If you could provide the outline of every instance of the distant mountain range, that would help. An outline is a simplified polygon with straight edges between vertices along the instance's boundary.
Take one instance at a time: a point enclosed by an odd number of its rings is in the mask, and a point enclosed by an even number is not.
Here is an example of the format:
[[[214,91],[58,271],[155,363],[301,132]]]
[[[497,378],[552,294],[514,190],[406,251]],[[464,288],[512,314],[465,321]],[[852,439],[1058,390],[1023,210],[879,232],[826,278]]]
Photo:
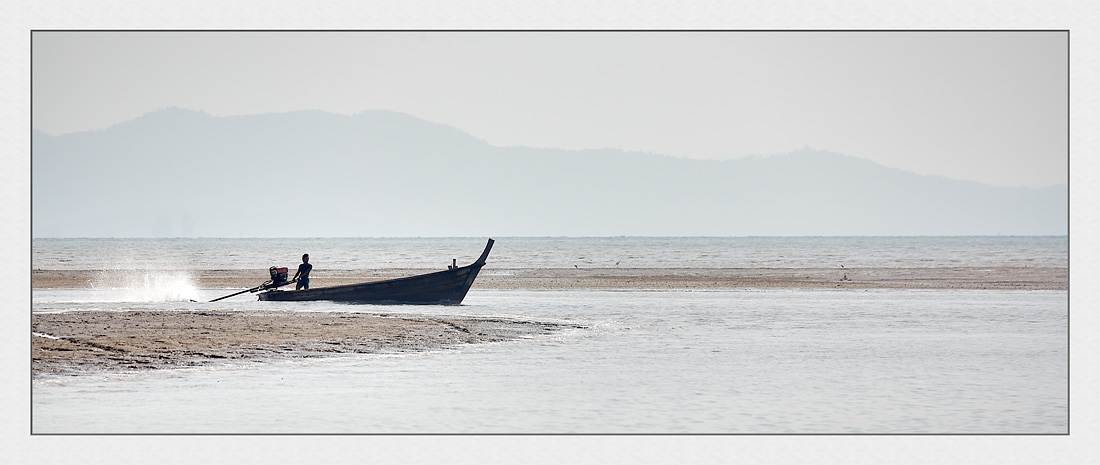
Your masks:
[[[1068,230],[1068,188],[1064,185],[1042,188],[1008,188],[909,173],[845,155],[813,150],[724,161],[706,161],[616,150],[565,150],[494,146],[454,128],[389,111],[369,111],[350,116],[311,111],[218,118],[190,110],[164,109],[103,130],[52,136],[35,130],[32,143],[32,219],[34,237],[152,237],[531,236],[960,235],[1065,235]]]

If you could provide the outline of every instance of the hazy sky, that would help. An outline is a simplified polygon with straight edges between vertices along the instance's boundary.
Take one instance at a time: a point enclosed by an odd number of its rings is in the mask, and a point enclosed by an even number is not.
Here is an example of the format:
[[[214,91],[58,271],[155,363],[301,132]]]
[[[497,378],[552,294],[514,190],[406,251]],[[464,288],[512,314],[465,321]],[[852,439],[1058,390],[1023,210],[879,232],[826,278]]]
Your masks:
[[[1067,34],[1055,32],[286,32],[40,32],[33,34],[33,127],[54,135],[103,128],[159,108],[177,106],[220,116],[313,109],[349,114],[372,109],[394,110],[458,128],[492,144],[576,149],[609,147],[686,157],[720,159],[787,152],[807,146],[863,158],[909,171],[1008,186],[1044,186],[1067,182],[1068,105]]]

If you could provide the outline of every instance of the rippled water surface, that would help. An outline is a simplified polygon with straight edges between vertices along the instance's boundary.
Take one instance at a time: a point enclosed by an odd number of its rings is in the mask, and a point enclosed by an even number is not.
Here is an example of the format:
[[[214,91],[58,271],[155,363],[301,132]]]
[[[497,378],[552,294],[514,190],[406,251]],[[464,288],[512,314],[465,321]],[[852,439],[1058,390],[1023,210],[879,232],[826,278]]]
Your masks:
[[[33,428],[34,432],[307,433],[1067,433],[1067,297],[1065,292],[875,290],[650,292],[478,290],[459,307],[353,306],[314,302],[288,307],[290,311],[349,311],[451,315],[488,315],[580,324],[585,327],[527,339],[416,354],[360,355],[321,360],[295,360],[223,365],[184,370],[38,379],[33,384]],[[245,311],[271,304],[248,300],[217,304],[129,299],[117,291],[35,290],[34,311],[175,309],[212,308]],[[219,295],[220,291],[198,290],[200,300]]]

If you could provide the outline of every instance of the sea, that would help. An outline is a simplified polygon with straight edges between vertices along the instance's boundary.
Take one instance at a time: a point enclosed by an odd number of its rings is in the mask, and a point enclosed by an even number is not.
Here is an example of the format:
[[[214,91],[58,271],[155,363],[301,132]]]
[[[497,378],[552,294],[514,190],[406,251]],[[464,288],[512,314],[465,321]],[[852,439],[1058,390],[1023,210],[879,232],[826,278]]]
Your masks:
[[[329,358],[231,362],[181,369],[41,377],[32,379],[31,432],[42,434],[559,434],[880,435],[1069,434],[1069,291],[836,289],[577,290],[472,289],[461,306],[378,306],[312,302],[290,303],[260,302],[248,294],[209,304],[231,290],[196,287],[198,270],[264,270],[273,265],[293,267],[306,252],[317,270],[431,269],[472,262],[484,247],[486,238],[190,238],[186,239],[33,239],[32,268],[54,270],[96,270],[107,277],[83,289],[32,289],[32,312],[103,311],[224,311],[355,312],[406,315],[492,317],[569,324],[569,329],[507,341],[409,353],[356,354]],[[1067,237],[983,237],[497,238],[483,273],[505,276],[519,268],[755,268],[1068,267]]]

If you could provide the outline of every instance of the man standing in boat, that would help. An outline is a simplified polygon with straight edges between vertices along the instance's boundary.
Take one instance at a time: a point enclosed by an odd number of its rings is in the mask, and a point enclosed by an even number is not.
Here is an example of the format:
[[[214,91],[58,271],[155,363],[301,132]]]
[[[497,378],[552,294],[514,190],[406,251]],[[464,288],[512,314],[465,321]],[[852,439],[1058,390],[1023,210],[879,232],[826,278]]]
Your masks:
[[[296,280],[296,290],[305,289],[309,289],[309,274],[312,269],[312,265],[308,263],[309,259],[309,255],[305,253],[302,257],[303,263],[299,265],[298,269],[292,280]]]

